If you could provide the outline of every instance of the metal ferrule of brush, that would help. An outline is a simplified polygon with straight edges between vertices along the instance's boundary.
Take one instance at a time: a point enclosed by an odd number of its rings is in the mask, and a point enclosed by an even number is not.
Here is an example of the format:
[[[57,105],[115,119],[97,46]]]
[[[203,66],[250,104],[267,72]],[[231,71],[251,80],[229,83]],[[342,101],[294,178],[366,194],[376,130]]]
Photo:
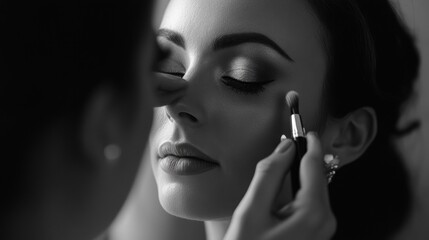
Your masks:
[[[305,137],[305,133],[303,127],[300,115],[298,114],[292,114],[291,117],[292,130],[292,134],[293,138],[301,137]]]

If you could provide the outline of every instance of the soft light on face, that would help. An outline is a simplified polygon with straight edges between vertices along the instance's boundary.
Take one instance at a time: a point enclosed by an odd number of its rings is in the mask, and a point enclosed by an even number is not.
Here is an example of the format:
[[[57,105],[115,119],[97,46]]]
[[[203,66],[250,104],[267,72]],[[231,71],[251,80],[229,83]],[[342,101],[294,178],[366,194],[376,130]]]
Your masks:
[[[154,128],[151,139],[151,149],[153,168],[158,187],[160,201],[165,210],[175,215],[191,219],[206,220],[229,218],[247,189],[258,161],[270,154],[279,141],[281,134],[286,133],[290,136],[289,112],[284,101],[285,94],[292,89],[300,93],[300,108],[307,129],[314,129],[316,125],[327,62],[321,39],[319,22],[304,1],[296,0],[271,0],[267,1],[249,0],[173,0],[166,11],[158,38],[161,45],[172,51],[169,59],[158,63],[158,72],[184,78],[190,83],[186,96],[173,104],[157,110]],[[199,158],[186,158],[192,150],[179,148],[169,151],[182,156],[170,158],[171,173],[160,167],[160,155],[159,147],[165,142],[189,144],[215,162],[208,170],[197,172],[177,172],[175,163],[180,162],[180,166],[207,167],[207,165],[195,165]]]

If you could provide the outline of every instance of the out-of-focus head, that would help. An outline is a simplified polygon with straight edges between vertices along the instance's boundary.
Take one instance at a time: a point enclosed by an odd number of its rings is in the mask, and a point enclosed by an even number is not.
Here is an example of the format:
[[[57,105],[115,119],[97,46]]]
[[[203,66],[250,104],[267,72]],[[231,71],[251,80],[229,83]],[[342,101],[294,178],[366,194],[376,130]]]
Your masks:
[[[122,206],[133,182],[146,141],[152,120],[153,92],[150,73],[154,51],[154,38],[151,29],[151,1],[86,1],[82,3],[43,2],[38,1],[30,5],[19,5],[12,1],[2,1],[0,9],[0,23],[2,34],[0,42],[0,93],[2,145],[3,162],[2,169],[6,170],[1,175],[3,203],[2,209],[4,221],[10,223],[10,231],[17,237],[26,232],[34,239],[90,239],[107,227]]]
[[[289,132],[289,111],[285,111],[284,96],[290,89],[300,93],[300,108],[307,130],[320,130],[325,152],[337,155],[341,158],[344,169],[355,177],[337,181],[342,187],[338,192],[339,211],[347,208],[351,198],[366,195],[356,190],[355,181],[360,181],[357,174],[366,174],[362,167],[370,163],[366,160],[359,165],[361,159],[377,159],[376,168],[368,170],[372,178],[361,182],[363,193],[367,190],[370,195],[380,195],[369,183],[377,177],[372,174],[387,167],[392,171],[376,186],[386,185],[396,176],[395,183],[406,182],[404,171],[397,157],[392,156],[393,152],[388,140],[396,129],[396,123],[401,105],[410,95],[418,66],[418,55],[411,38],[398,19],[388,1],[352,0],[341,1],[329,0],[323,1],[273,0],[267,1],[221,0],[211,1],[173,0],[167,9],[157,39],[163,47],[172,51],[169,59],[158,64],[158,72],[186,79],[189,83],[189,88],[186,96],[173,104],[158,110],[156,114],[157,119],[151,142],[153,168],[158,186],[160,202],[169,213],[187,218],[205,220],[229,218],[246,190],[257,162],[271,152],[282,133]],[[406,203],[407,184],[398,184],[398,190],[405,195],[396,199],[392,205]],[[340,220],[346,225],[363,219],[361,215],[353,222],[344,214]],[[393,191],[385,190],[379,203],[394,195]],[[392,163],[380,160],[378,153],[385,151]],[[380,204],[375,207],[385,214],[385,210]],[[341,197],[350,197],[341,204]],[[386,18],[377,17],[381,11]],[[400,63],[394,59],[407,59]]]

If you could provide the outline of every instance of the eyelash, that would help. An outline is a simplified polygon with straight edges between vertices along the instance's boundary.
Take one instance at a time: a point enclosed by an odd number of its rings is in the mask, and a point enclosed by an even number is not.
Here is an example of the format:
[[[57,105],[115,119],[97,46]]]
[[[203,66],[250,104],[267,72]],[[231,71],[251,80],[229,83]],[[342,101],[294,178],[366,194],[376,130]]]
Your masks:
[[[227,86],[231,88],[234,91],[240,94],[248,95],[251,94],[258,94],[262,93],[265,89],[264,85],[265,85],[271,82],[272,81],[264,82],[247,82],[241,81],[231,77],[225,76],[223,77],[222,78],[222,83]]]

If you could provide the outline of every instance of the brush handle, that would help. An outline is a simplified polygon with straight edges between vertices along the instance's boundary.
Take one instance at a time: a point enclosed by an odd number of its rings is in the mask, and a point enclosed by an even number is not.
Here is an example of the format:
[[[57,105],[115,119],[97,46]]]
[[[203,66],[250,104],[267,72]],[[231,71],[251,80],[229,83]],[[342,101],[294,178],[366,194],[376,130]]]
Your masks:
[[[291,177],[292,193],[293,197],[295,197],[297,192],[300,188],[300,174],[299,176],[300,169],[300,165],[302,157],[303,157],[307,150],[307,142],[305,137],[297,136],[299,137],[294,138],[294,142],[296,147],[296,152],[294,162],[292,163],[291,172]]]

